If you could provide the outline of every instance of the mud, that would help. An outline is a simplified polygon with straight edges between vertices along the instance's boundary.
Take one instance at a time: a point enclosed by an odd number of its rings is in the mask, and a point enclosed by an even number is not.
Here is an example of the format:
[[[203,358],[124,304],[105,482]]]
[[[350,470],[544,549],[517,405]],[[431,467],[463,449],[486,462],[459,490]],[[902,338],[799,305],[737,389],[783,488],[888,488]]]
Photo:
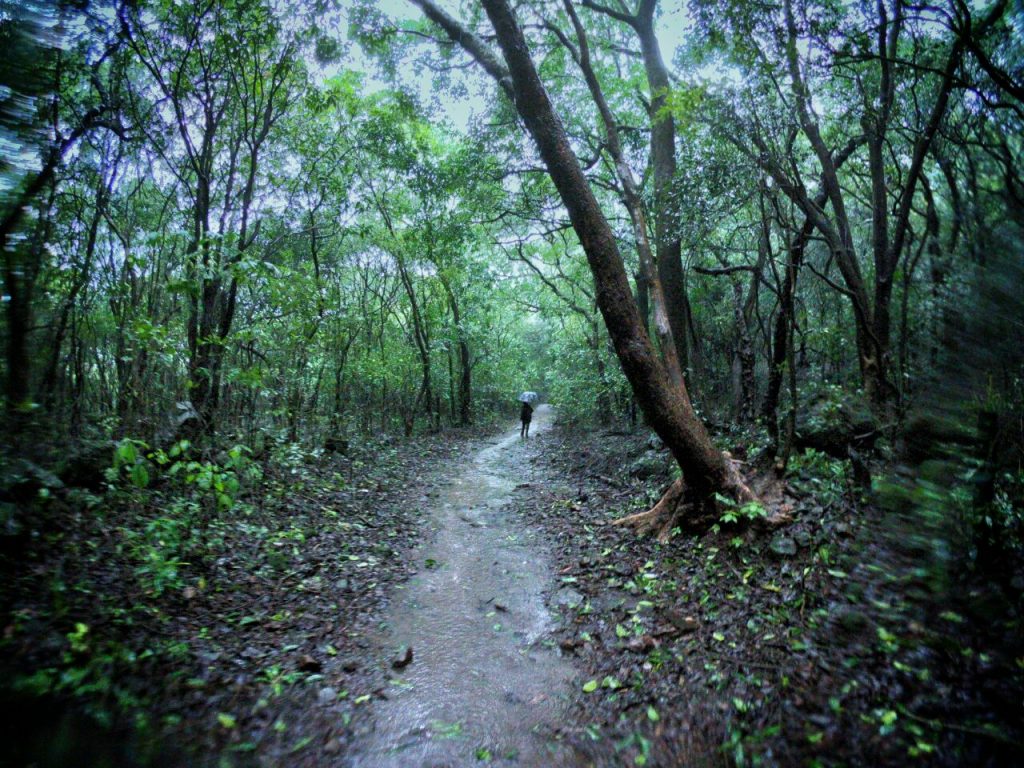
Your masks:
[[[437,495],[427,519],[432,531],[424,530],[425,545],[414,555],[419,571],[394,598],[378,640],[382,653],[395,661],[389,687],[367,712],[346,755],[346,765],[356,768],[375,766],[511,764],[529,766],[586,764],[561,738],[563,719],[568,706],[574,667],[556,650],[550,636],[555,625],[542,596],[554,586],[549,548],[537,531],[510,517],[509,502],[525,474],[526,445],[516,428],[476,454]],[[547,406],[537,408],[530,433],[537,435],[549,428],[553,413]]]

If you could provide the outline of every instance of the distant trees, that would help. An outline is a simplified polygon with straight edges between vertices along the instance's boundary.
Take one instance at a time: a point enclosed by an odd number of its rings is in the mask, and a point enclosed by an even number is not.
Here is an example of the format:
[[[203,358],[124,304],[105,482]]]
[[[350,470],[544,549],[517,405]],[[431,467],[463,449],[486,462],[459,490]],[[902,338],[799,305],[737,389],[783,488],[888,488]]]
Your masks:
[[[3,168],[13,181],[3,199],[5,279],[4,376],[8,411],[46,430],[77,436],[102,432],[165,440],[182,426],[210,446],[231,432],[258,443],[262,432],[291,440],[321,441],[327,433],[439,427],[444,421],[465,424],[503,405],[524,383],[530,353],[507,332],[516,328],[497,296],[523,278],[490,254],[494,241],[482,219],[502,191],[487,173],[488,163],[475,144],[431,127],[412,99],[395,91],[365,95],[359,74],[342,69],[337,76],[314,84],[305,63],[332,47],[319,45],[301,6],[285,21],[282,8],[256,3],[118,4],[94,16],[35,17],[28,13],[3,21],[3,33],[19,44],[3,75],[42,108],[30,116],[12,99],[4,118],[40,163],[27,169]]]
[[[948,278],[953,252],[964,247],[968,197],[977,193],[972,170],[993,160],[1006,171],[994,187],[1008,200],[1017,200],[1019,142],[984,139],[972,146],[975,127],[1019,124],[1020,69],[1003,56],[996,65],[990,56],[1001,45],[1021,49],[1002,1],[978,11],[958,3],[920,10],[897,0],[850,7],[791,0],[770,8],[727,1],[693,4],[698,30],[673,74],[657,47],[657,2],[605,4],[589,0],[520,4],[514,13],[502,3],[482,3],[492,26],[483,37],[429,0],[410,0],[502,86],[534,139],[592,268],[597,299],[626,376],[656,431],[677,417],[651,406],[663,396],[659,377],[677,369],[666,347],[674,345],[681,362],[702,373],[690,380],[710,408],[727,401],[738,421],[764,418],[781,469],[803,430],[798,423],[800,389],[812,400],[826,396],[829,381],[861,387],[879,428],[894,428],[928,363],[919,350],[936,348],[943,303],[951,300]],[[662,363],[648,369],[647,350],[625,289],[623,243],[634,246],[639,269],[636,301],[642,308],[657,264],[652,301]],[[647,126],[637,128],[635,98],[640,77],[647,86]],[[681,443],[703,444],[699,429],[668,441],[679,458]],[[710,471],[694,487],[724,487],[724,475]],[[680,461],[688,480],[712,465]],[[721,82],[706,82],[706,65],[724,68]],[[719,349],[728,351],[730,368],[710,364]],[[613,224],[620,210],[629,218],[628,235]],[[501,57],[482,39],[492,32],[501,49]],[[641,129],[651,140],[644,152],[635,138]],[[634,40],[622,37],[616,23],[634,32]],[[918,290],[921,272],[929,275],[930,286]],[[722,399],[720,382],[733,394]]]
[[[676,51],[661,50],[666,11],[653,1],[531,0],[514,6],[489,0],[463,22],[428,0],[414,0],[430,19],[393,21],[379,8],[353,0],[355,40],[399,78],[391,89],[371,85],[300,3],[58,4],[50,15],[21,10],[0,21],[9,56],[1,64],[0,123],[16,152],[4,155],[0,237],[4,262],[3,373],[7,420],[17,428],[33,423],[58,433],[166,437],[184,426],[210,446],[230,434],[316,443],[348,430],[416,431],[481,420],[526,387],[559,397],[566,417],[610,422],[642,411],[675,453],[693,498],[748,494],[733,466],[708,438],[711,428],[728,429],[735,449],[764,443],[777,469],[817,431],[838,454],[852,438],[869,441],[898,424],[956,349],[968,296],[1017,267],[1023,215],[1024,46],[1009,2],[915,6],[896,0],[853,5],[791,0],[768,7],[724,0],[694,1],[687,12],[695,26]],[[413,60],[459,97],[484,72],[506,97],[483,101],[465,136],[445,128],[400,73]],[[1009,351],[1003,363],[962,371],[971,391],[1012,402],[1020,374]],[[682,484],[657,513],[634,521],[668,530]],[[479,66],[460,67],[466,51]]]
[[[0,124],[7,147],[0,163],[0,252],[3,258],[5,345],[5,397],[7,417],[13,428],[31,408],[32,366],[30,340],[38,298],[37,283],[45,266],[61,165],[83,140],[100,131],[124,132],[116,114],[120,93],[120,39],[113,34],[101,14],[84,14],[62,5],[8,9],[0,21],[0,35],[5,53],[0,70]]]
[[[942,33],[944,26],[970,24],[970,13],[954,6],[952,16],[911,14],[901,1],[876,3],[870,11],[829,15],[814,5],[786,0],[777,13],[745,14],[742,36],[726,37],[752,64],[751,72],[761,85],[746,98],[740,98],[733,113],[735,128],[727,133],[739,149],[749,155],[799,209],[827,245],[843,284],[839,291],[851,301],[858,363],[865,392],[876,407],[897,402],[900,391],[892,376],[892,304],[896,272],[906,264],[913,214],[930,152],[950,109],[952,95],[963,84],[959,78],[965,50],[961,37]],[[866,203],[871,222],[869,236],[859,238],[852,217],[861,199]],[[971,33],[984,36],[1005,11],[1005,4],[997,3]],[[855,184],[846,183],[837,161],[849,158],[852,147],[857,149]],[[810,162],[810,178],[819,179],[822,198],[818,201],[802,177],[802,168]],[[763,118],[765,110],[782,110],[777,121],[768,124]],[[866,277],[861,248],[870,254],[870,271]],[[838,35],[845,42],[837,48],[830,40]]]
[[[223,374],[223,358],[235,315],[243,260],[259,236],[262,209],[260,198],[266,194],[265,160],[272,131],[304,84],[298,63],[297,29],[287,30],[268,8],[258,4],[233,9],[216,3],[162,5],[153,15],[121,9],[122,32],[133,52],[137,72],[149,75],[137,85],[135,123],[146,138],[146,144],[176,181],[176,193],[189,218],[188,237],[183,253],[187,266],[187,314],[188,364],[190,399],[202,429],[215,431]]]

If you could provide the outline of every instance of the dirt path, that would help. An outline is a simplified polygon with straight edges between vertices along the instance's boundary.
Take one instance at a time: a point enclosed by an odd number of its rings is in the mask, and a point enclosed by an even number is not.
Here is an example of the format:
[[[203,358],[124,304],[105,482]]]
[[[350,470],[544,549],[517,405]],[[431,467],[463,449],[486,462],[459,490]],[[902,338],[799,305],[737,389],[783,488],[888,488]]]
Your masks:
[[[414,556],[420,570],[394,599],[379,641],[381,648],[399,658],[404,647],[412,648],[412,663],[393,671],[386,699],[375,700],[347,753],[346,764],[355,768],[377,766],[511,764],[527,766],[584,764],[558,738],[558,726],[566,708],[574,667],[552,647],[548,636],[554,625],[542,597],[554,580],[547,544],[537,534],[510,517],[507,507],[522,476],[530,445],[520,439],[517,428],[475,455],[438,493],[428,519],[434,535],[423,532],[428,541]],[[537,434],[551,426],[551,408],[539,406],[530,432]]]

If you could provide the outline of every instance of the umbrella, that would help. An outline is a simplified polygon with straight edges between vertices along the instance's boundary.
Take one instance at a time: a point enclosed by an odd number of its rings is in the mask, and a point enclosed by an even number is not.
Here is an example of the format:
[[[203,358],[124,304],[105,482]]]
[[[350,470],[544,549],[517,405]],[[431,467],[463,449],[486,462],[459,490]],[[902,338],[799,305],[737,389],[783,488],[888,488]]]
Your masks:
[[[523,391],[518,397],[518,401],[526,403],[534,404],[539,398],[538,393],[531,391]]]

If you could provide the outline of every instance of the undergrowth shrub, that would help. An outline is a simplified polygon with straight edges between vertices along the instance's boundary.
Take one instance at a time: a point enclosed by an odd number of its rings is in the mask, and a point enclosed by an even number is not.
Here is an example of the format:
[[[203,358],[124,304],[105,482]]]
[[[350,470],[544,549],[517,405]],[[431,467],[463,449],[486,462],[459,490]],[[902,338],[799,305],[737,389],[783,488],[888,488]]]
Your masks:
[[[136,564],[135,574],[146,591],[157,596],[170,589],[178,589],[184,586],[182,570],[195,558],[217,550],[222,538],[217,532],[217,523],[228,513],[238,510],[243,495],[257,486],[263,474],[247,446],[237,445],[211,459],[193,456],[193,446],[185,439],[166,449],[151,449],[142,441],[126,438],[118,443],[112,466],[106,471],[112,493],[137,513],[121,529],[129,555]]]

